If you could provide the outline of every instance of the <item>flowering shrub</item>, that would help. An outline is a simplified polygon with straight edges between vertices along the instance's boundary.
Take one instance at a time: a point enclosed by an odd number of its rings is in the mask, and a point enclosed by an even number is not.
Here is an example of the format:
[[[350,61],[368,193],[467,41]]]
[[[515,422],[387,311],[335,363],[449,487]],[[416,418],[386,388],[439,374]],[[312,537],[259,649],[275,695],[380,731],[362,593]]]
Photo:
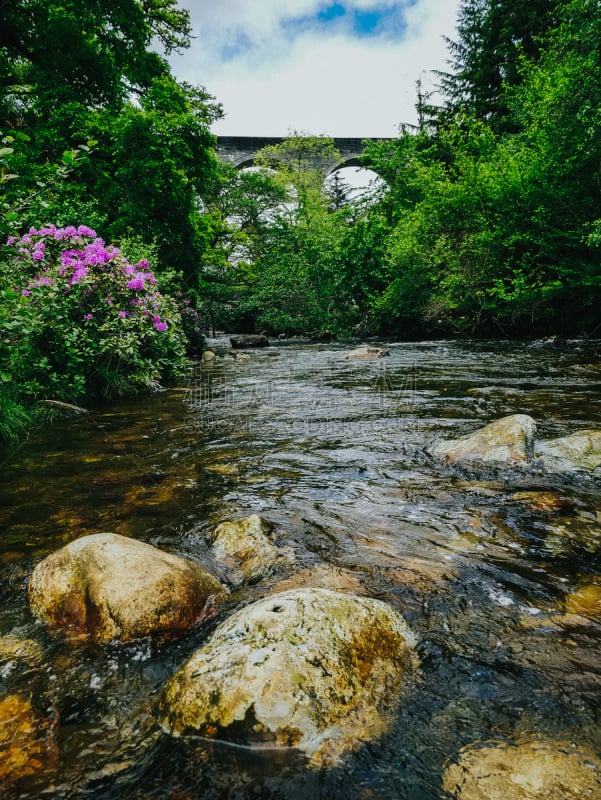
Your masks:
[[[182,368],[186,343],[178,305],[174,299],[160,290],[159,282],[145,258],[132,265],[118,248],[106,244],[87,226],[58,228],[51,225],[8,240],[8,262],[10,266],[9,307],[0,319],[0,372],[4,380],[19,381],[22,395],[30,399],[53,397],[73,401],[91,397],[119,395],[151,386],[157,381],[173,376]]]

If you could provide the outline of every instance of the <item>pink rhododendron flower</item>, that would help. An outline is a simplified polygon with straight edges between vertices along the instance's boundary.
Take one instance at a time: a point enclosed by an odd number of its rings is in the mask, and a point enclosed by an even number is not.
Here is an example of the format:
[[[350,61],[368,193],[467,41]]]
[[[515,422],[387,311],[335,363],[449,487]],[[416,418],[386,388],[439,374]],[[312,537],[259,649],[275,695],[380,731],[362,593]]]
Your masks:
[[[78,266],[74,272],[72,278],[67,282],[71,285],[79,283],[88,276],[89,269],[84,266]]]
[[[157,331],[161,332],[166,331],[168,327],[167,323],[161,320],[160,315],[153,315],[153,326]]]
[[[144,278],[143,274],[139,273],[132,278],[128,281],[126,285],[128,289],[139,291],[137,290],[144,290],[145,288],[144,282]]]
[[[77,233],[82,236],[90,237],[95,238],[97,233],[92,229],[84,225],[80,225],[77,230]]]

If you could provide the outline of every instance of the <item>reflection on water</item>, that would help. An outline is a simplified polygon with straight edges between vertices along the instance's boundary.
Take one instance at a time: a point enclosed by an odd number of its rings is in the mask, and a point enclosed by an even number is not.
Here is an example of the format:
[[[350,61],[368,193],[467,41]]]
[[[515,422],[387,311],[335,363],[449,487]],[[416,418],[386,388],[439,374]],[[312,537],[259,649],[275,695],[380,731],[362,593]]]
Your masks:
[[[537,420],[540,439],[601,426],[601,365],[598,342],[561,343],[436,342],[388,345],[390,356],[376,361],[346,361],[344,346],[290,344],[255,352],[245,364],[225,356],[213,365],[194,368],[180,386],[146,400],[95,409],[91,415],[46,426],[1,456],[0,511],[1,551],[0,698],[22,697],[46,723],[37,740],[54,742],[37,752],[41,767],[7,791],[6,797],[91,798],[362,798],[422,800],[442,797],[443,762],[472,741],[542,734],[600,750],[601,625],[599,595],[601,535],[601,488],[599,476],[551,476],[533,468],[501,471],[444,467],[430,458],[426,448],[438,439],[456,437],[509,413],[528,413]],[[294,752],[246,750],[198,740],[170,740],[155,727],[155,701],[165,681],[206,638],[206,628],[168,646],[149,642],[99,647],[49,632],[28,614],[26,579],[39,559],[78,536],[103,530],[120,533],[199,560],[206,558],[205,530],[221,521],[257,512],[276,524],[277,542],[295,555],[262,582],[233,593],[221,615],[268,592],[297,585],[324,585],[384,599],[401,612],[419,635],[422,675],[384,740],[366,746],[336,768],[312,772]]]

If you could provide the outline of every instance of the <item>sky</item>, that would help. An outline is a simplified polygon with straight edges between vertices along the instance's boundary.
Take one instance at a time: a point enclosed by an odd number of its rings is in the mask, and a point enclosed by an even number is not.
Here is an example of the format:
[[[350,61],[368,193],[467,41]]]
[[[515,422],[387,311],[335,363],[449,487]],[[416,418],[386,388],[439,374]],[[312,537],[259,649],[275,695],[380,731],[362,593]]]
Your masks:
[[[426,90],[434,88],[433,70],[447,70],[449,54],[443,36],[454,38],[459,0],[245,0],[180,0],[180,5],[190,10],[193,33],[192,46],[181,55],[174,54],[169,58],[175,77],[206,88],[222,105],[226,116],[211,128],[218,135],[259,136],[286,136],[294,132],[335,137],[395,137],[403,123],[416,123],[416,85],[419,78]]]

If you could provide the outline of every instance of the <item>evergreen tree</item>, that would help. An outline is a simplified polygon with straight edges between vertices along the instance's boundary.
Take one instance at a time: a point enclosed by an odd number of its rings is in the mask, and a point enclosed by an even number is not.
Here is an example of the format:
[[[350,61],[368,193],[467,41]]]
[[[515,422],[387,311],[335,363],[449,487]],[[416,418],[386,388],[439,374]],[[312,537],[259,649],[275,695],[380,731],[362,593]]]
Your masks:
[[[507,88],[520,84],[522,80],[520,65],[522,58],[536,62],[544,43],[546,34],[556,24],[558,8],[565,4],[565,0],[462,0],[458,18],[458,37],[456,41],[447,39],[451,55],[450,65],[452,69],[451,73],[441,75],[441,87],[448,100],[447,111],[454,112],[462,108],[478,119],[488,120],[496,131],[514,127],[509,115],[505,94]]]

